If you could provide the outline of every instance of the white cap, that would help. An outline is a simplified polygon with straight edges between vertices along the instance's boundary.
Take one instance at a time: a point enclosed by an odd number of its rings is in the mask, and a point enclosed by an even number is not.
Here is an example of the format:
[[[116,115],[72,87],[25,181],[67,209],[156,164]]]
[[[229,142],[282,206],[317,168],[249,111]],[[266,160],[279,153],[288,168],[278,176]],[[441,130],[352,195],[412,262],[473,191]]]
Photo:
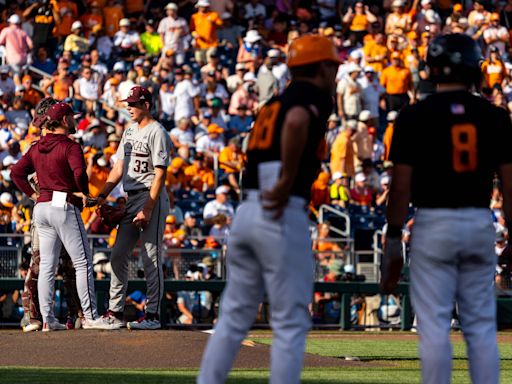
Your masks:
[[[124,62],[116,62],[113,67],[113,70],[114,72],[119,71],[125,71],[125,66]]]
[[[258,31],[256,30],[250,30],[248,31],[247,31],[244,41],[248,42],[249,43],[253,43],[262,39]]]
[[[382,185],[386,184],[390,184],[391,180],[391,177],[388,175],[383,175],[380,180],[380,184]]]
[[[139,66],[143,65],[144,61],[144,59],[140,58],[138,58],[134,60],[134,66]]]
[[[346,127],[352,129],[357,129],[357,121],[353,119],[346,121]]]
[[[375,73],[375,69],[371,66],[365,66],[364,68],[364,72],[367,73]]]
[[[19,92],[23,90],[26,90],[25,86],[24,86],[20,84],[21,85],[16,85],[15,90],[15,92]]]
[[[11,68],[7,65],[4,65],[0,66],[0,73],[6,74],[9,73],[10,69]]]
[[[466,17],[462,17],[458,19],[458,24],[463,27],[467,27],[469,24],[468,19]]]
[[[432,9],[430,9],[425,12],[425,20],[430,23],[434,23],[438,22],[438,16],[436,12]]]
[[[334,181],[342,178],[343,176],[344,175],[340,172],[335,172],[332,176],[332,180]]]
[[[129,24],[131,24],[129,19],[125,18],[124,18],[119,21],[119,26],[122,27],[126,27],[131,25]]]
[[[208,0],[199,0],[195,6],[196,8],[203,7],[209,7],[210,5],[210,1]]]
[[[222,12],[221,19],[224,20],[230,19],[232,18],[232,14],[229,12],[224,12],[223,14]]]
[[[267,56],[270,58],[279,58],[281,55],[281,53],[279,49],[271,49],[267,52]]]
[[[364,56],[363,55],[361,51],[362,50],[356,49],[358,50],[354,50],[348,55],[353,59],[360,59]]]
[[[349,63],[347,66],[347,73],[359,72],[361,71],[361,67],[358,65],[354,63]]]
[[[16,164],[18,161],[13,156],[9,155],[3,159],[2,165],[5,167],[9,167],[8,166]]]
[[[178,10],[178,8],[177,4],[173,3],[168,3],[165,8],[167,10],[171,9],[172,10]]]
[[[431,4],[431,0],[421,0],[421,5]]]
[[[7,21],[12,24],[21,24],[21,19],[19,15],[15,14],[14,14],[10,16]]]
[[[97,252],[99,253],[95,253],[93,257],[93,264],[97,264],[104,261],[109,261],[109,259],[106,254],[102,252]]]
[[[364,173],[360,172],[355,175],[355,182],[362,182],[366,181],[366,175],[365,177]]]
[[[345,273],[349,273],[354,274],[355,272],[354,266],[350,264],[348,264],[344,266],[344,269],[343,267]]]
[[[339,118],[337,114],[333,113],[329,116],[328,121],[334,121],[338,122],[339,120]]]
[[[386,116],[388,122],[393,121],[395,120],[398,114],[398,112],[396,111],[390,111],[389,113],[388,111],[387,118]]]
[[[371,117],[371,112],[368,110],[364,110],[360,112],[359,116],[359,120],[365,122],[363,121],[368,121]]]
[[[217,188],[215,192],[216,195],[221,194],[225,194],[229,193],[229,187],[228,187],[224,185],[217,187]]]
[[[5,192],[0,195],[0,203],[5,206],[8,207],[12,207],[13,205],[13,197],[9,192]]]
[[[403,7],[404,5],[404,1],[402,0],[395,0],[393,1],[391,6],[394,7]]]
[[[243,63],[237,63],[235,69],[238,70],[245,70],[246,68],[245,64]]]
[[[477,21],[483,21],[485,20],[485,16],[481,13],[477,13],[475,16],[474,20]]]
[[[256,81],[256,77],[255,77],[254,73],[250,72],[246,72],[243,77],[243,81],[246,82],[252,81],[254,82]]]
[[[78,21],[73,22],[71,28],[71,30],[81,29],[83,26],[81,22],[77,20]]]

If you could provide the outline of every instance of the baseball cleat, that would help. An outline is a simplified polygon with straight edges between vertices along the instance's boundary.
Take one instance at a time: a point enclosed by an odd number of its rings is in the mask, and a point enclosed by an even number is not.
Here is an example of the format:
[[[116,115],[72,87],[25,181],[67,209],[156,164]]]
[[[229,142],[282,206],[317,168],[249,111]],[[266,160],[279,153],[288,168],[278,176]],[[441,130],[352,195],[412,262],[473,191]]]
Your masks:
[[[37,320],[30,320],[30,322],[24,326],[22,328],[24,333],[25,332],[30,332],[37,331],[41,330],[41,322]]]
[[[62,330],[67,330],[66,325],[60,323],[56,320],[52,320],[49,322],[44,322],[42,331],[45,332],[55,331]]]
[[[156,330],[161,329],[161,325],[160,321],[156,318],[151,318],[146,315],[146,316],[142,318],[137,321],[127,323],[127,328],[131,330]]]
[[[86,318],[81,319],[81,328],[84,329],[105,329],[101,327],[104,325],[102,318],[101,317],[99,318],[94,320],[90,319],[84,319]]]
[[[126,326],[126,324],[123,320],[116,317],[112,311],[108,311],[106,314],[98,319],[94,320],[92,327],[86,328],[84,325],[84,329],[92,329],[109,330],[117,330],[121,328]]]

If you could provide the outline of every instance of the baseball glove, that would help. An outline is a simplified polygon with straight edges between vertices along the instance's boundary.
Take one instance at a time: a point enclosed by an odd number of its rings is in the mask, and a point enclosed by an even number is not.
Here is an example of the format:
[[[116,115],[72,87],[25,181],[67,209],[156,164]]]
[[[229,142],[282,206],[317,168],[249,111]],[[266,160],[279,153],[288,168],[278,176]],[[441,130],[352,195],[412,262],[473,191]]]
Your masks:
[[[105,204],[98,208],[97,213],[103,223],[109,227],[112,228],[116,227],[122,220],[126,213],[126,209],[124,208],[114,207],[110,205]]]

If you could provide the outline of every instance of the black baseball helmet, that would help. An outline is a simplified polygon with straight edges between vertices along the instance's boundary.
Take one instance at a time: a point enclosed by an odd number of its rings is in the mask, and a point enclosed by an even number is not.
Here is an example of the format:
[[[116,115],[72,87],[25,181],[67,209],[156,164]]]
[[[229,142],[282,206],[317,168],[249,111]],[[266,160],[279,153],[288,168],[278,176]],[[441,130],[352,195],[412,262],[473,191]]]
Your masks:
[[[478,45],[471,37],[461,34],[448,34],[441,35],[432,40],[428,48],[426,63],[428,67],[430,80],[435,83],[458,83],[465,84],[470,87],[471,85],[479,86],[481,81],[481,71],[480,66],[483,59],[481,51]]]

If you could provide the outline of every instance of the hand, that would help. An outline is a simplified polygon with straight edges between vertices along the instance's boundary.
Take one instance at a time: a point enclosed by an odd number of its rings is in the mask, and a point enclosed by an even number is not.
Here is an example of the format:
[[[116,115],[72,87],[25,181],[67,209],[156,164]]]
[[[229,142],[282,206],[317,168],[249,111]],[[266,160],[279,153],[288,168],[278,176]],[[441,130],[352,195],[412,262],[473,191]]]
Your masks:
[[[380,288],[384,294],[392,294],[398,283],[404,262],[402,251],[402,244],[401,237],[390,237],[386,236],[384,251],[381,261],[381,265],[380,267],[381,271]]]
[[[102,197],[97,197],[96,200],[96,204],[99,206],[103,205],[105,203],[106,199]]]
[[[142,231],[149,223],[151,219],[151,212],[147,209],[146,208],[137,213],[137,214],[133,220],[133,224]]]
[[[37,202],[38,198],[39,198],[39,194],[35,192],[29,197],[34,201]]]
[[[83,203],[84,207],[92,207],[97,205],[98,203],[98,198],[94,198],[88,195],[83,197]]]
[[[289,197],[289,183],[285,183],[281,178],[276,184],[272,190],[262,192],[263,206],[264,210],[275,210],[276,212],[272,219],[277,220],[282,216],[285,207],[286,207]]]

